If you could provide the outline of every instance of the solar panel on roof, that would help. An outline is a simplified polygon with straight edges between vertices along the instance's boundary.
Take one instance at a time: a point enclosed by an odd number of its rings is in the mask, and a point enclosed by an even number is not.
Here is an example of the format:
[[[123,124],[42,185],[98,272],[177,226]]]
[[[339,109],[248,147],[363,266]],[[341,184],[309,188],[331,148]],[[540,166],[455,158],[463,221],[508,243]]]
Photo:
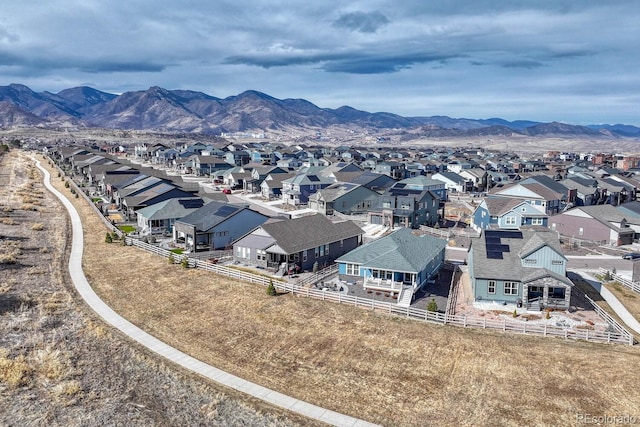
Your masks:
[[[229,206],[221,206],[213,215],[225,217],[235,212],[236,212],[237,209],[233,207]]]
[[[495,252],[491,252],[487,251],[487,259],[503,259],[503,252],[499,251]]]
[[[190,209],[202,207],[204,205],[204,201],[201,199],[180,199],[179,202],[185,209]]]
[[[309,175],[308,178],[311,181],[315,182],[320,180],[317,176],[313,175]]]

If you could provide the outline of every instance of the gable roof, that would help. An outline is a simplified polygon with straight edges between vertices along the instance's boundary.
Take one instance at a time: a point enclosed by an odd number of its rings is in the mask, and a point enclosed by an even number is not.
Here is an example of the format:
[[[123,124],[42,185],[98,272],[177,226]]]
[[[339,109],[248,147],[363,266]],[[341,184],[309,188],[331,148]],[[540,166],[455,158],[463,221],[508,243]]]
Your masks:
[[[337,262],[352,263],[372,268],[411,273],[417,273],[423,270],[436,257],[445,249],[447,242],[434,236],[428,235],[417,236],[408,228],[399,228],[391,234],[359,247],[338,258]]]
[[[211,202],[192,212],[178,221],[178,222],[195,226],[198,231],[207,231],[219,224],[228,218],[243,210],[248,208],[244,206],[214,201]]]
[[[151,220],[179,219],[200,208],[209,201],[202,198],[198,197],[196,198],[176,198],[163,201],[141,209],[137,211],[138,215]]]
[[[557,233],[547,229],[539,229],[533,230],[523,229],[518,231],[484,230],[480,237],[472,239],[470,251],[472,251],[473,277],[478,278],[486,278],[500,280],[510,280],[521,281],[526,277],[534,274],[534,270],[539,271],[543,268],[529,267],[524,267],[522,262],[523,258],[545,246],[547,246],[557,253],[559,257],[566,260],[561,249]]]
[[[323,245],[364,234],[363,230],[351,221],[346,221],[334,223],[321,214],[317,214],[293,219],[288,219],[269,222],[262,224],[261,228],[276,240],[278,246],[286,253],[291,254]]]

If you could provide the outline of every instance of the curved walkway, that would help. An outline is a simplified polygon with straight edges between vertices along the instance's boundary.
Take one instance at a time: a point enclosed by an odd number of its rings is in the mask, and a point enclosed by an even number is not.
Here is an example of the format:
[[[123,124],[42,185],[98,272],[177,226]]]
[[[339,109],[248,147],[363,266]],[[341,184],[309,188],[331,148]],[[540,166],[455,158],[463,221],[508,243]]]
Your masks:
[[[640,323],[624,306],[614,294],[605,287],[602,284],[598,279],[588,272],[579,270],[571,270],[575,273],[580,275],[592,287],[599,292],[602,297],[623,322],[637,334],[640,334]]]
[[[166,344],[137,327],[119,315],[98,297],[89,284],[82,269],[83,241],[83,233],[82,224],[78,212],[68,199],[51,185],[49,172],[42,167],[39,161],[32,157],[37,166],[44,174],[44,183],[47,189],[60,199],[70,216],[72,228],[72,244],[69,262],[69,271],[75,287],[81,296],[90,307],[107,322],[150,350],[181,366],[221,384],[252,396],[270,404],[335,426],[376,426],[368,422],[319,407],[291,397],[245,380],[216,368],[202,362]]]

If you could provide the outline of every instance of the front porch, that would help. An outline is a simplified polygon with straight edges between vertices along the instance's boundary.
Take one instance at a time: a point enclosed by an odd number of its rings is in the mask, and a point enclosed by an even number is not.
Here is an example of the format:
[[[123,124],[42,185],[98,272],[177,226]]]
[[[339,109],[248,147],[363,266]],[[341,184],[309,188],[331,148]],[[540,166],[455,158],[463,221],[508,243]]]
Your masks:
[[[569,309],[571,296],[571,287],[556,281],[550,283],[544,280],[540,280],[527,284],[523,284],[523,302],[528,310],[542,310],[547,308]]]

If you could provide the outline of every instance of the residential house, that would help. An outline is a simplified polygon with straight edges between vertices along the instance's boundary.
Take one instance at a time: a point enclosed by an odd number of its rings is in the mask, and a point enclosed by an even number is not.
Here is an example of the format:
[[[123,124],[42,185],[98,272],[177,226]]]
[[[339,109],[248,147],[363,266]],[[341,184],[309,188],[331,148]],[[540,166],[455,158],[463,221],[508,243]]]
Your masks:
[[[309,271],[332,263],[336,259],[360,245],[362,241],[363,230],[351,221],[332,222],[322,214],[317,214],[293,219],[273,219],[264,223],[233,243],[234,261],[264,268],[268,268],[283,273],[291,271]]]
[[[293,178],[297,174],[293,173],[269,173],[260,184],[260,190],[262,197],[270,200],[277,199],[282,197],[283,181]]]
[[[465,193],[469,192],[473,190],[473,182],[468,179],[463,177],[456,173],[448,171],[442,171],[432,175],[432,179],[442,181],[449,193]]]
[[[233,242],[267,220],[268,216],[259,213],[243,205],[237,205],[215,201],[212,201],[175,222],[173,239],[176,244],[191,252],[224,249],[230,247]]]
[[[347,215],[366,213],[371,206],[375,204],[380,195],[376,192],[360,185],[349,183],[334,183],[327,187],[318,191],[310,196],[308,202],[308,207],[321,213],[327,215],[333,215],[335,211]]]
[[[567,259],[562,252],[557,233],[547,229],[527,230],[484,230],[479,238],[472,239],[469,250],[468,258],[469,272],[475,301],[490,301],[507,304],[514,304],[534,310],[540,310],[544,308],[554,308],[569,309],[573,284],[566,276]]]
[[[458,174],[463,178],[469,181],[471,181],[472,185],[471,191],[478,192],[485,192],[488,188],[488,176],[487,172],[483,169],[477,168],[473,168],[469,169],[465,169],[461,170]]]
[[[522,200],[513,198],[492,196],[484,198],[476,208],[472,215],[471,227],[477,231],[485,229],[518,229],[524,226],[547,226],[549,217],[540,207],[532,205]]]
[[[409,306],[415,293],[420,289],[426,287],[428,282],[433,279],[444,262],[445,256],[446,241],[429,235],[416,235],[410,230],[406,228],[400,228],[390,234],[359,247],[347,253],[336,260],[339,267],[339,279],[349,282],[362,282],[365,289],[388,292],[396,294],[399,305]]]
[[[515,198],[525,201],[533,205],[542,208],[549,216],[562,211],[568,204],[574,202],[576,193],[575,188],[571,194],[567,188],[562,192],[554,190],[542,184],[535,182],[524,183],[520,182],[492,189],[491,194],[497,196]]]
[[[142,208],[167,200],[175,198],[188,198],[194,196],[194,192],[187,191],[177,187],[169,182],[162,182],[158,185],[152,185],[130,193],[122,197],[121,202],[121,208],[128,219],[132,219],[136,217],[136,211]]]
[[[433,226],[438,222],[439,216],[438,211],[440,207],[440,199],[433,191],[417,188],[402,182],[398,182],[379,197],[376,205],[369,210],[368,215],[370,223],[388,226],[398,226],[412,228],[417,228],[421,225]]]
[[[156,235],[160,234],[173,235],[173,227],[175,222],[202,207],[209,199],[197,197],[191,198],[172,198],[140,209],[136,211],[137,225],[140,235]]]
[[[382,162],[378,162],[375,167],[374,172],[386,175],[390,177],[395,180],[400,180],[406,178],[406,168],[404,163],[401,162],[386,161]]]
[[[299,173],[290,178],[282,181],[282,197],[283,203],[293,205],[295,206],[303,204],[307,204],[310,196],[319,190],[327,187],[335,182],[333,179],[322,177],[321,175],[308,173]]]
[[[632,243],[634,239],[634,229],[630,227],[629,221],[622,211],[611,205],[594,205],[590,206],[580,206],[552,216],[549,218],[550,228],[556,231],[564,237],[580,240],[598,242],[609,245],[618,246]],[[633,222],[638,222],[634,218]]]

